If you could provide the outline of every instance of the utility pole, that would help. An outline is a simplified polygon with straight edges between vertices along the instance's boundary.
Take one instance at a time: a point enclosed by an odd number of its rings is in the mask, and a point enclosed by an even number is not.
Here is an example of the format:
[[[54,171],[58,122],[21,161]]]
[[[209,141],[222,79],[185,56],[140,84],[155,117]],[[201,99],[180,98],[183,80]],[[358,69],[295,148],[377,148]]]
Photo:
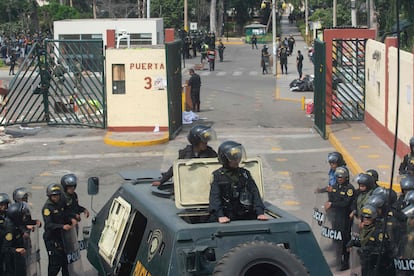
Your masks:
[[[188,0],[184,0],[184,29],[187,33],[188,29],[188,18],[187,14],[188,10]]]
[[[307,46],[308,43],[308,39],[309,29],[308,14],[309,16],[308,11],[308,0],[305,0],[305,26],[306,24],[305,29],[305,40]]]
[[[273,53],[273,67],[275,77],[277,74],[277,55],[276,38],[277,34],[276,23],[277,19],[276,14],[276,0],[272,0],[272,35]]]
[[[337,25],[337,0],[333,0],[333,27],[336,27]]]

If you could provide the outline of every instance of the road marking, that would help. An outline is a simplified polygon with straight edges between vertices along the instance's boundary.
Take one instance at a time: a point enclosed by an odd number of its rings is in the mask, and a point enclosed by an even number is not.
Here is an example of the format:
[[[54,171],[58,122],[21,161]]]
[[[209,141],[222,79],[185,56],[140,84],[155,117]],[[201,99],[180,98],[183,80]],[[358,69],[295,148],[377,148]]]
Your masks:
[[[218,72],[217,75],[218,76],[224,76],[228,73],[223,71],[222,72]]]
[[[232,76],[241,76],[243,72],[239,71],[236,71],[232,73]]]
[[[79,159],[99,159],[122,158],[130,158],[147,157],[151,157],[162,156],[165,154],[161,152],[156,153],[152,152],[134,153],[127,153],[114,153],[92,154],[84,154],[66,155],[38,156],[34,156],[16,157],[2,158],[2,162],[17,162],[40,161],[48,161],[67,160],[74,159],[72,160]]]

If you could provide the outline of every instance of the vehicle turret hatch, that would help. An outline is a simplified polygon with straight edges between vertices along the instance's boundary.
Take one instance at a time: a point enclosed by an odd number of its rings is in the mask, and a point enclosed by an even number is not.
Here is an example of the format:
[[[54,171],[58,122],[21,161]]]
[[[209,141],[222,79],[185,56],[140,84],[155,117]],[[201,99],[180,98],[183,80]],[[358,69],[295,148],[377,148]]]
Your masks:
[[[181,159],[175,161],[173,166],[175,203],[177,208],[182,209],[188,209],[207,208],[209,204],[209,199],[210,185],[212,181],[212,173],[222,166],[216,158],[200,158],[196,159],[189,159],[185,160]],[[249,170],[258,188],[262,198],[264,198],[262,160],[258,158],[250,158],[241,162],[240,166]]]

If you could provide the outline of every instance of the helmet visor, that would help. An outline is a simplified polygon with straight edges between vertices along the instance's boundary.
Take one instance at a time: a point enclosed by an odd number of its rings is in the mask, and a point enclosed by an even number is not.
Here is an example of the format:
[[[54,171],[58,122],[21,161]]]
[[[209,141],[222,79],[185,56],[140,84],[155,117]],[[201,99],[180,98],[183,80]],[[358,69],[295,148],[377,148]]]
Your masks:
[[[201,142],[207,143],[207,142],[216,140],[217,137],[216,134],[215,130],[211,128],[208,128],[200,132],[199,137],[200,135]]]
[[[226,151],[225,155],[228,161],[231,162],[236,162],[240,163],[241,161],[246,159],[246,153],[244,147],[241,145],[235,145]]]

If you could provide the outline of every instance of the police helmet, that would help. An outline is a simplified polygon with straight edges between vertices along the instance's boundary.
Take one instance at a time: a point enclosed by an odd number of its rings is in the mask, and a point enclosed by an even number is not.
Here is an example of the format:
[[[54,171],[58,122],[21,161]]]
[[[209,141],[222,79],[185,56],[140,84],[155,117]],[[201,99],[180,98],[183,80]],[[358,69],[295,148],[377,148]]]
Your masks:
[[[225,141],[219,146],[218,151],[218,159],[220,163],[224,165],[228,165],[230,161],[237,161],[239,162],[246,159],[246,155],[244,147],[241,144],[234,141]]]
[[[349,178],[349,172],[347,168],[345,167],[337,167],[335,171],[335,177],[340,178],[345,178],[347,181]]]
[[[367,190],[371,190],[374,186],[374,178],[369,174],[364,173],[360,173],[357,178],[357,182],[359,185],[363,185],[366,186]]]
[[[383,208],[385,204],[386,201],[385,201],[384,197],[383,197],[379,195],[370,195],[366,203],[366,205],[370,205],[376,208]]]
[[[409,191],[405,194],[404,199],[405,202],[409,205],[414,205],[414,190],[410,190],[412,191]]]
[[[19,202],[23,201],[27,202],[28,201],[28,197],[31,195],[25,187],[21,187],[16,189],[13,191],[13,199],[15,202]]]
[[[76,189],[77,183],[77,178],[75,174],[65,174],[61,179],[61,184],[65,191],[67,187],[75,187]]]
[[[393,190],[387,189],[383,187],[376,187],[372,193],[372,196],[378,196],[382,197],[383,200],[386,204],[388,200],[390,200],[389,205],[391,205],[396,201],[398,197],[395,191]],[[390,194],[391,192],[391,196]]]
[[[414,176],[413,176],[409,174],[405,174],[401,175],[400,185],[402,190],[405,191],[407,191],[414,190]]]
[[[187,137],[187,138],[190,143],[190,144],[195,146],[202,142],[206,143],[208,142],[216,139],[216,135],[215,131],[211,127],[203,125],[196,125],[191,128]]]
[[[0,204],[9,204],[10,202],[10,198],[9,198],[8,194],[4,193],[0,193]]]
[[[46,191],[48,197],[52,196],[53,195],[61,195],[62,191],[62,189],[61,185],[60,185],[56,183],[51,183],[53,184],[49,184]]]
[[[410,147],[413,147],[414,145],[414,136],[410,138],[409,143]]]
[[[338,166],[341,166],[345,164],[342,154],[338,152],[332,152],[328,154],[328,163],[331,163],[338,164]]]
[[[16,202],[12,204],[8,208],[7,212],[7,216],[11,221],[17,225],[26,225],[31,219],[30,211],[28,206],[27,203],[23,202]]]
[[[361,216],[364,218],[375,219],[378,215],[378,213],[376,207],[372,205],[367,204],[366,206],[365,204],[361,210]]]
[[[370,169],[366,171],[366,173],[372,176],[374,180],[375,183],[378,182],[379,178],[379,175],[377,171],[373,169]]]

